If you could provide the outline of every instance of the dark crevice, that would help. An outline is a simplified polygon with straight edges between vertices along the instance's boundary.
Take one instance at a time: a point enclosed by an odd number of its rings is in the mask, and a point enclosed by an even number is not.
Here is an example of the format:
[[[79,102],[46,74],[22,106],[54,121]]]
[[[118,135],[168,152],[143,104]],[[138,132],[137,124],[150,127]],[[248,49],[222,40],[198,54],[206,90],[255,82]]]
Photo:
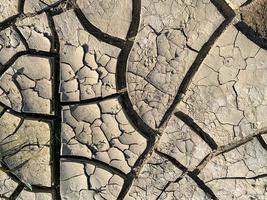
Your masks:
[[[206,57],[214,44],[216,41],[233,19],[235,15],[234,13],[224,1],[218,0],[212,0],[213,4],[221,11],[226,18],[224,21],[216,30],[211,36],[207,42],[203,45],[198,54],[195,60],[187,72],[182,81],[179,87],[176,95],[174,98],[173,102],[167,110],[162,119],[159,125],[159,127],[165,126],[170,117],[173,113],[178,103],[182,100],[183,96],[186,92],[193,78],[203,62]]]
[[[265,141],[261,135],[260,135],[256,136],[256,137],[263,148],[267,151],[267,145]]]
[[[55,119],[53,125],[52,142],[53,140],[51,147],[53,153],[52,157],[53,163],[53,171],[55,194],[56,199],[59,200],[61,199],[60,192],[60,160],[61,138],[61,120],[62,122],[61,115],[60,94],[58,91],[60,87],[60,58],[59,54],[60,48],[60,44],[59,39],[54,22],[54,21],[50,12],[47,12],[48,22],[49,22],[49,26],[51,30],[53,38],[52,49],[55,53],[57,55],[54,60],[54,64],[53,69],[54,69],[53,78],[54,85],[53,89],[54,99],[54,103]]]
[[[31,190],[32,188],[30,187],[32,186],[26,183],[22,180],[19,178],[21,177],[19,177],[9,169],[6,163],[1,159],[0,160],[1,168],[0,170],[4,171],[12,180],[20,185],[22,185],[27,188]]]
[[[174,181],[169,181],[163,188],[160,193],[155,200],[160,200],[162,195],[172,183],[178,183],[184,178],[185,174],[186,173],[183,174]]]
[[[196,175],[200,174],[201,170],[208,164],[210,160],[216,156],[212,151],[211,153],[210,153],[203,158],[195,168],[196,169],[192,170],[192,173]]]
[[[135,163],[132,170],[127,176],[125,180],[124,184],[118,197],[117,200],[121,200],[124,199],[129,190],[132,185],[133,182],[138,175],[138,171],[139,171],[148,155],[152,152],[154,145],[156,140],[155,137],[151,137],[150,139],[147,139],[147,146],[143,153],[141,154]]]
[[[68,5],[70,4],[70,0],[62,0],[55,3],[51,5],[47,6],[43,9],[34,13],[25,13],[25,15],[23,11],[24,7],[24,4],[25,0],[21,0],[19,3],[18,8],[19,13],[6,19],[0,23],[0,31],[1,31],[13,25],[14,24],[18,21],[29,17],[33,17],[37,15],[39,15],[45,12],[48,12],[55,13],[59,11],[63,12],[64,11],[62,8],[65,4]]]
[[[31,185],[32,189],[31,191],[36,192],[50,193],[53,189],[53,187],[42,186],[38,185]],[[26,190],[28,190],[27,188]]]
[[[267,8],[267,1],[265,0],[252,0],[254,1],[249,1],[244,5],[240,6],[239,12],[240,16],[239,16],[238,20],[241,20],[235,25],[238,30],[239,30],[251,40],[255,43],[262,48],[266,50],[267,48],[267,14],[266,16]]]
[[[11,195],[9,198],[11,200],[13,200],[17,199],[17,198],[20,194],[24,188],[24,185],[23,184],[19,184],[15,190]]]
[[[119,55],[117,62],[116,75],[117,88],[120,90],[120,89],[127,88],[126,77],[127,63],[129,54],[133,45],[133,42],[128,42],[127,40],[127,45],[123,48]],[[125,97],[125,98],[130,100],[129,97]]]
[[[60,0],[54,3],[55,4],[48,5],[44,8],[39,11],[38,10],[35,14],[34,12],[34,15],[38,15],[44,13],[44,12],[48,12],[52,14],[51,15],[55,12],[62,9],[62,7],[63,7],[70,4],[73,1],[71,0]]]
[[[212,150],[216,150],[218,147],[218,146],[211,136],[198,126],[191,117],[182,112],[177,112],[176,111],[175,116],[181,120],[188,126],[200,137],[207,143]]]
[[[10,198],[5,196],[5,194],[0,194],[0,199],[3,200],[10,200]]]
[[[121,105],[125,114],[126,114],[127,118],[136,130],[142,134],[148,139],[152,139],[153,140],[156,136],[160,134],[158,131],[154,130],[147,125],[134,110],[132,106],[131,102],[129,98],[128,93],[123,93],[118,98]]]
[[[23,51],[19,52],[12,56],[3,66],[0,70],[0,76],[2,76],[8,68],[14,64],[17,59],[21,56],[29,54],[28,53],[28,51]]]
[[[167,154],[161,152],[157,150],[154,151],[160,156],[167,159],[168,160],[175,166],[183,172],[181,176],[174,182],[177,182],[181,180],[182,176],[184,176],[186,174],[193,180],[194,180],[197,185],[199,186],[199,188],[203,190],[206,194],[207,195],[214,200],[216,200],[218,199],[211,189],[197,176],[199,174],[194,171],[190,171],[183,165],[178,161],[172,157]]]
[[[124,179],[126,179],[126,174],[120,170],[111,166],[108,164],[102,161],[91,158],[90,159],[86,157],[81,156],[63,155],[62,154],[61,159],[64,159],[66,161],[76,162],[92,164],[92,165],[100,167],[106,170],[123,178]]]
[[[55,118],[55,116],[51,115],[43,114],[33,113],[21,112],[15,111],[11,108],[7,106],[1,102],[0,101],[0,106],[1,106],[8,110],[8,112],[16,116],[23,118],[27,118],[31,119],[29,118],[36,120],[54,120]]]
[[[2,110],[0,112],[0,119],[8,109],[5,107],[2,109],[1,107]]]
[[[168,160],[179,169],[184,173],[188,171],[188,169],[181,163],[171,156],[162,152],[161,152],[157,150],[155,150],[155,154],[156,153],[160,156]]]
[[[243,4],[240,6],[242,7],[246,6],[250,4],[255,0],[248,0]]]
[[[144,123],[137,113],[134,111],[128,95],[128,93],[120,94],[119,101],[125,114],[129,120],[131,125],[140,133],[145,137],[147,141],[147,145],[145,150],[144,151],[139,157],[135,163],[133,167],[134,171],[133,169],[130,174],[127,175],[127,179],[124,184],[122,189],[118,197],[118,200],[124,199],[132,183],[137,176],[138,169],[143,163],[146,158],[151,152],[152,151],[156,141],[156,137],[159,133],[152,129]]]
[[[196,53],[199,53],[199,51],[193,48],[187,44],[186,43],[186,47],[190,50]]]
[[[241,21],[236,24],[235,23],[235,27],[245,35],[248,39],[252,41],[260,47],[266,50],[267,50],[267,40],[263,38],[260,34],[255,32],[252,28],[248,26],[245,22]]]
[[[29,18],[31,16],[39,15],[46,12],[51,14],[52,16],[53,14],[53,13],[58,11],[59,10],[63,10],[62,8],[65,6],[69,5],[72,1],[73,0],[60,0],[54,3],[55,4],[48,5],[42,9],[33,14],[28,14]]]
[[[121,93],[117,93],[103,97],[98,97],[90,99],[88,99],[77,101],[73,101],[61,102],[61,106],[65,106],[78,104],[80,105],[89,104],[96,103],[102,101],[108,100],[110,99],[117,98],[120,94]]]
[[[0,106],[1,106],[8,110],[8,112],[12,114],[13,115],[23,118],[29,118],[37,120],[48,120],[48,121],[56,119],[54,115],[50,115],[38,113],[34,113],[20,112],[12,110],[13,109],[7,106],[1,102],[0,101]]]
[[[147,140],[147,146],[145,150],[142,154],[137,160],[133,167],[133,169],[130,174],[127,175],[127,178],[118,197],[118,200],[124,199],[137,175],[139,170],[147,156],[150,154],[154,147],[156,141],[156,137],[159,133],[148,126],[140,117],[133,108],[133,106],[130,100],[128,92],[120,95],[119,100],[123,110],[130,122],[137,131],[145,136]],[[120,44],[122,50],[119,55],[117,64],[116,73],[116,79],[117,83],[116,83],[118,90],[123,90],[121,89],[127,88],[126,78],[127,62],[130,52],[134,43],[133,40],[137,35],[140,22],[141,6],[141,0],[132,0],[132,19],[129,30],[127,34],[126,41]]]
[[[193,173],[197,175],[201,172],[201,171],[207,164],[211,159],[217,156],[231,151],[251,141],[256,137],[257,138],[263,134],[267,133],[266,132],[266,129],[265,129],[258,131],[258,132],[244,138],[239,140],[239,141],[231,143],[228,144],[223,146],[219,146],[218,148],[207,155],[205,157],[192,172]],[[263,147],[265,150],[266,148],[265,143],[264,141],[259,142],[264,146]],[[261,142],[264,142],[264,143],[262,143]]]
[[[74,11],[79,21],[85,30],[86,30],[95,37],[101,41],[102,41],[111,45],[113,45],[117,47],[122,48],[125,46],[125,40],[109,35],[101,31],[101,30],[96,27],[90,22],[88,20],[83,13],[77,6],[76,8],[75,6]]]
[[[61,1],[37,13],[48,12],[49,25],[52,30],[53,37],[52,46],[52,53],[48,52],[38,51],[29,48],[26,43],[25,37],[22,41],[28,51],[20,52],[13,56],[6,64],[4,68],[0,71],[0,75],[4,73],[16,60],[20,56],[29,54],[39,56],[52,57],[55,59],[54,72],[54,86],[53,90],[55,105],[54,104],[55,116],[49,115],[26,113],[21,113],[14,111],[9,111],[21,117],[29,117],[42,120],[54,120],[53,139],[52,148],[53,156],[53,168],[54,186],[57,200],[61,199],[60,194],[60,157],[68,161],[83,162],[90,163],[108,170],[124,178],[125,182],[117,200],[124,199],[134,180],[138,176],[136,169],[142,166],[143,162],[153,149],[156,141],[156,135],[160,134],[146,125],[134,109],[127,92],[123,91],[106,97],[99,97],[87,100],[67,102],[61,102],[59,90],[60,82],[60,73],[59,40],[52,16],[59,14],[66,10],[57,6],[67,1]],[[147,146],[145,150],[133,166],[134,170],[126,175],[121,171],[101,161],[90,159],[80,156],[60,156],[60,151],[61,141],[60,137],[61,127],[61,106],[75,104],[86,104],[92,103],[118,97],[120,103],[131,124],[142,134],[147,138]],[[133,4],[132,21],[127,36],[126,40],[106,34],[89,22],[85,16],[79,8],[74,8],[74,12],[82,25],[87,31],[101,41],[113,45],[122,49],[118,59],[116,77],[118,90],[123,90],[127,87],[126,78],[127,60],[133,44],[132,39],[137,35],[140,21],[141,5],[141,0],[132,0]],[[235,14],[225,1],[217,0],[212,0],[213,3],[227,19],[225,20],[213,34],[209,40],[201,49],[196,59],[188,71],[179,88],[174,101],[165,114],[160,124],[160,127],[164,125],[173,112],[176,106],[181,100],[183,95],[186,91],[192,79],[202,63],[211,48],[217,39],[232,20]],[[213,199],[218,199],[213,192],[198,176],[199,170],[190,171],[184,166],[171,156],[155,150],[156,153],[166,158],[195,181],[198,186],[208,195]],[[192,118],[181,112],[174,114],[183,121],[209,145],[211,149],[216,150],[218,146],[215,141],[194,122]],[[0,31],[15,23],[16,19],[24,15],[18,14],[6,20],[0,24]],[[9,199],[16,199],[26,185],[20,184]],[[257,136],[259,141],[266,150],[267,148],[266,144],[261,136]],[[47,192],[51,188],[42,188],[33,186],[33,191],[42,190]],[[71,9],[73,5],[67,2],[65,9]],[[232,147],[227,149],[227,151],[237,147],[237,145],[233,145]],[[222,148],[216,152],[221,153],[226,149]],[[23,2],[19,8],[21,13],[23,9]],[[18,29],[14,26],[16,31],[22,36]],[[170,182],[165,186],[163,191],[169,186]],[[11,108],[3,105],[6,110]]]
[[[17,33],[18,34],[23,45],[25,46],[26,50],[29,50],[30,49],[28,44],[25,38],[21,32],[17,27],[16,25],[12,25],[12,27]]]
[[[48,24],[52,34],[51,40],[52,38],[51,45],[51,49],[50,51],[54,53],[58,56],[59,56],[60,47],[58,46],[60,45],[58,35],[57,37],[57,33],[54,21],[52,16],[50,12],[46,12],[47,17],[48,21]]]
[[[232,20],[235,16],[236,15],[235,12],[229,5],[225,0],[211,0],[211,1],[219,11],[219,12],[227,19],[225,20],[230,19]]]
[[[227,177],[215,178],[209,181],[207,181],[207,183],[217,180],[255,180],[263,178],[266,178],[267,176],[267,174],[262,174],[258,175],[251,177]]]
[[[159,200],[160,199],[162,195],[170,185],[172,182],[169,181],[162,189],[160,193],[155,200]]]
[[[1,31],[9,27],[13,24],[15,24],[16,20],[24,15],[22,14],[17,14],[15,15],[10,17],[6,19],[0,23],[0,31]]]
[[[63,5],[62,3],[61,6],[59,6],[49,10],[49,11],[51,15],[52,16],[56,16],[61,14],[65,12],[74,8],[74,6],[72,1],[65,1]]]
[[[19,13],[24,13],[24,10],[25,0],[19,0],[18,5],[18,9]]]
[[[17,53],[8,60],[10,61],[8,61],[4,64],[3,68],[1,68],[0,72],[0,76],[4,73],[5,73],[6,70],[14,64],[19,57],[26,55],[33,56],[44,57],[48,57],[52,58],[54,57],[58,57],[58,55],[54,53],[43,51],[38,51],[34,49],[28,49],[30,50],[22,51]]]
[[[140,22],[141,6],[141,0],[132,0],[132,20],[130,25],[129,30],[126,37],[128,41],[131,38],[135,37],[137,35],[139,27]]]
[[[20,118],[20,122],[19,123],[13,132],[4,138],[0,141],[0,144],[3,144],[4,141],[10,137],[17,133],[17,132],[20,128],[24,122],[24,119],[22,118]]]
[[[216,196],[212,190],[206,185],[204,181],[203,181],[197,176],[195,176],[195,174],[191,172],[188,172],[188,176],[195,181],[195,182],[198,186],[198,187],[204,191],[207,196],[214,200],[218,200],[218,196],[217,198]]]
[[[249,141],[250,141],[256,136],[257,138],[261,134],[265,133],[265,130],[261,131],[259,131],[258,135],[250,136],[238,142],[224,146],[218,147],[218,150],[212,152],[205,157],[193,171],[187,171],[185,167],[182,165],[175,159],[168,155],[161,152],[156,151],[160,156],[164,157],[173,163],[178,168],[184,172],[183,174],[187,174],[190,178],[194,180],[199,187],[200,188],[209,196],[213,199],[218,199],[213,192],[198,176],[198,175],[201,171],[211,159],[223,153],[225,153],[242,145]],[[234,177],[218,178],[221,179],[251,179],[255,180],[261,178],[263,178],[267,176],[267,174],[263,174],[252,177]],[[182,174],[178,179],[178,180],[184,176]]]
[[[248,137],[247,137],[238,141],[239,142],[231,143],[229,144],[224,146],[220,146],[214,153],[215,156],[225,153],[226,153],[241,146],[254,139],[255,135],[252,136]]]

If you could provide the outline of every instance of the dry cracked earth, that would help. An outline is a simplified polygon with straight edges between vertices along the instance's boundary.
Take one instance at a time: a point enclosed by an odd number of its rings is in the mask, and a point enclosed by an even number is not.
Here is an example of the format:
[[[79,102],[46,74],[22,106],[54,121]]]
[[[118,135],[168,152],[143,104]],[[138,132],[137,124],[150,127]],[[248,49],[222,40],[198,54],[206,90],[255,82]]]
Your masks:
[[[77,0],[0,0],[0,199],[37,200],[210,200],[267,200],[267,33],[267,0]]]

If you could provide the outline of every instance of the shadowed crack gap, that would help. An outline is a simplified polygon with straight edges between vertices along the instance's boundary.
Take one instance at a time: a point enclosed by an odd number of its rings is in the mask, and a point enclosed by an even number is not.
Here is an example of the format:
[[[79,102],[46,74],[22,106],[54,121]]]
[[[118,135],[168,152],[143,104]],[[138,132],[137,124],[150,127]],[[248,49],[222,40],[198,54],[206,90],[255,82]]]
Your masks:
[[[10,170],[4,161],[3,162],[1,158],[0,161],[1,166],[0,170],[4,171],[9,177],[20,185],[23,185],[23,187],[28,187],[26,188],[31,189],[31,186],[22,181],[19,177]]]
[[[25,0],[19,0],[18,5],[18,9],[19,13],[23,13],[24,11]]]
[[[133,182],[135,177],[137,177],[138,173],[144,162],[147,157],[152,151],[156,142],[156,137],[159,133],[148,126],[140,117],[133,108],[133,106],[130,100],[128,92],[126,92],[120,95],[119,100],[123,110],[127,116],[131,124],[147,139],[147,146],[145,150],[135,163],[132,170],[130,174],[128,174],[124,184],[119,195],[117,199],[119,200],[124,199],[128,192]],[[127,60],[134,43],[134,39],[137,35],[140,22],[141,6],[141,0],[132,0],[132,20],[127,34],[126,41],[122,46],[122,50],[118,58],[116,73],[117,88],[120,90],[127,87],[126,78]]]
[[[52,48],[56,55],[53,68],[54,70],[54,79],[53,77],[54,83],[53,91],[54,97],[54,103],[55,119],[53,125],[54,125],[53,129],[52,138],[52,144],[51,146],[53,154],[52,156],[53,162],[53,173],[54,181],[55,195],[56,199],[61,199],[60,192],[60,160],[61,138],[61,117],[60,92],[59,94],[58,90],[60,87],[60,56],[59,58],[60,45],[59,38],[57,34],[56,29],[53,18],[50,12],[47,12],[47,14],[49,26],[52,32],[53,41],[52,46]]]
[[[59,42],[52,17],[50,16],[56,14],[49,10],[50,14],[49,23],[53,31],[54,41],[54,53],[45,54],[47,55],[53,55],[56,60],[54,77],[55,77],[54,91],[55,97],[55,110],[56,114],[51,119],[55,119],[54,137],[53,147],[55,170],[55,183],[58,199],[60,199],[59,188],[59,173],[60,151],[60,140],[61,106],[72,104],[86,104],[111,98],[119,97],[119,100],[129,120],[134,126],[138,130],[147,138],[148,142],[146,150],[139,158],[133,168],[135,169],[142,166],[145,159],[153,149],[156,141],[156,136],[158,132],[153,130],[144,123],[134,110],[129,98],[127,91],[120,92],[103,98],[93,98],[95,99],[73,102],[60,102],[60,95],[58,91],[60,82],[59,77],[60,68],[59,47]],[[137,35],[140,20],[141,2],[140,0],[137,1],[133,0],[133,15],[131,24],[128,33],[126,41],[119,38],[114,37],[102,32],[88,21],[79,8],[75,8],[76,15],[87,31],[99,39],[99,40],[121,48],[122,50],[118,59],[117,70],[117,80],[118,88],[126,88],[126,74],[127,60],[133,44],[132,39]],[[183,92],[187,90],[188,86],[194,75],[203,61],[206,55],[215,41],[216,41],[216,36],[211,36],[215,39],[212,41],[208,41],[204,49],[199,53],[203,56],[199,56],[198,61],[195,60],[193,69],[187,74],[177,95],[181,95],[177,104],[178,104],[182,97]],[[188,123],[191,129],[195,131],[213,150],[216,150],[218,147],[215,141],[206,133],[188,116],[184,116],[184,112],[180,117],[181,117],[185,123]],[[197,175],[199,170],[188,172],[188,169],[168,155],[165,155],[184,171],[198,184],[200,188],[215,199],[218,199],[213,193]],[[129,190],[134,179],[137,175],[137,171],[133,171],[126,176],[122,174],[126,181],[122,189],[118,199],[123,199]],[[251,137],[237,144],[219,148],[216,155],[225,151],[229,151],[234,148],[252,139]],[[40,56],[44,55],[44,52],[37,52],[34,50],[30,49],[17,55],[18,57],[25,54],[32,53]],[[20,116],[30,116],[43,119],[46,116],[35,114],[30,114],[24,113]],[[173,111],[167,111],[162,119],[162,123],[166,122]],[[265,149],[267,148],[263,138],[259,135],[257,138]],[[228,22],[222,26],[217,36],[218,37],[226,26],[231,22],[230,17]],[[102,165],[110,169],[112,168],[107,164],[93,160],[89,162],[97,162],[97,164]],[[219,0],[213,0],[212,3],[219,5],[227,5],[224,0],[221,4]],[[229,10],[224,12],[225,8],[221,8],[221,9],[225,15],[230,16],[231,12]],[[74,160],[79,159],[77,156],[72,158],[68,158]],[[168,115],[165,121],[164,119],[165,115]],[[12,65],[12,59],[9,64]],[[210,156],[204,159],[210,159]],[[15,56],[14,61],[17,59]]]
[[[12,26],[12,27],[19,36],[22,43],[25,47],[27,51],[30,49],[26,39],[25,38],[21,32],[14,23]]]
[[[257,135],[256,137],[263,148],[267,151],[267,145],[265,141],[262,136],[263,135]]]
[[[56,117],[53,115],[44,114],[34,113],[19,112],[15,111],[11,108],[7,106],[1,102],[0,101],[0,106],[5,108],[5,109],[9,111],[9,113],[13,114],[13,115],[24,118],[31,118],[37,120],[54,120]]]
[[[261,37],[261,35],[260,34],[255,32],[252,28],[248,26],[245,22],[241,21],[237,23],[236,22],[235,26],[238,30],[244,34],[248,39],[252,41],[260,47],[266,50],[267,50],[267,40],[265,38]]]
[[[180,181],[182,177],[186,174],[197,184],[199,188],[203,190],[206,194],[207,195],[214,200],[218,200],[218,199],[212,190],[197,176],[198,174],[194,171],[190,171],[183,165],[178,161],[172,157],[168,155],[157,150],[155,150],[156,153],[162,157],[167,159],[168,160],[175,166],[183,172],[183,174],[179,177],[178,178],[175,182],[176,182]],[[165,189],[167,189],[166,187]]]
[[[227,177],[215,178],[210,180],[205,183],[207,183],[218,180],[255,180],[263,178],[266,178],[267,176],[267,174],[261,174],[256,176],[250,177]]]
[[[103,97],[98,97],[90,99],[88,99],[77,101],[73,101],[61,102],[61,106],[75,105],[77,104],[81,105],[85,105],[95,103],[102,101],[109,100],[109,99],[118,98],[120,94],[122,94],[126,92],[125,90],[121,90],[123,91],[118,91],[117,93]]]
[[[204,60],[213,46],[214,44],[226,28],[228,26],[229,26],[235,16],[234,12],[228,5],[225,1],[217,0],[212,0],[212,2],[222,14],[225,18],[225,19],[221,24],[215,31],[211,36],[207,42],[202,46],[195,60],[187,72],[181,83],[175,96],[173,102],[169,107],[165,113],[159,124],[159,128],[166,126],[167,123],[170,117],[173,113],[177,104],[181,101],[189,86],[196,73],[199,69]]]
[[[51,5],[47,6],[39,11],[38,11],[34,13],[26,13],[26,15],[23,11],[24,7],[24,1],[26,0],[20,0],[19,4],[18,5],[18,9],[19,13],[10,17],[9,17],[0,23],[0,31],[4,30],[17,22],[26,18],[33,17],[37,15],[39,15],[46,12],[57,13],[61,11],[62,12],[63,12],[62,8],[66,3],[67,5],[72,4],[72,0],[71,1],[71,3],[70,2],[70,0],[60,0]]]
[[[186,175],[187,175],[196,182],[196,183],[199,187],[200,188],[213,199],[217,200],[218,199],[210,188],[205,184],[211,181],[209,181],[205,183],[198,177],[199,174],[206,165],[215,157],[224,153],[226,153],[241,146],[255,138],[257,138],[260,142],[264,149],[266,150],[267,146],[261,135],[266,134],[267,130],[267,128],[265,127],[250,135],[236,142],[234,142],[224,146],[220,146],[215,150],[214,150],[210,153],[199,163],[195,169],[189,171],[189,170],[178,161],[174,158],[156,149],[155,152],[159,155],[167,159],[179,169],[184,173],[175,181],[174,182],[179,181]],[[267,176],[267,174],[261,174],[256,176],[247,178],[245,177],[233,177],[219,178],[222,179],[250,179],[255,180],[261,178],[263,178]],[[166,185],[164,188],[167,189]],[[171,184],[169,182],[167,185]],[[163,192],[160,193],[163,194]]]
[[[198,126],[191,117],[182,112],[177,112],[176,111],[175,116],[181,120],[188,126],[200,137],[207,143],[212,150],[216,150],[218,147],[218,146],[212,137]]]
[[[9,200],[13,200],[17,199],[17,198],[20,194],[24,188],[24,185],[23,184],[19,184],[15,190],[11,195],[9,198]]]
[[[125,173],[118,169],[113,167],[106,163],[99,160],[94,159],[92,158],[90,159],[86,157],[81,156],[63,155],[61,157],[62,160],[71,162],[72,161],[78,162],[81,163],[85,163],[92,164],[96,166],[100,166],[102,168],[106,169],[106,170],[115,174],[116,174],[126,180],[127,176]]]
[[[3,66],[0,71],[0,76],[2,76],[8,69],[10,67],[15,63],[18,58],[26,55],[33,56],[48,58],[53,58],[58,57],[58,54],[56,53],[44,51],[41,51],[33,49],[28,49],[30,50],[22,51],[21,51],[12,56]]]
[[[74,11],[79,21],[84,28],[86,30],[95,37],[101,41],[102,41],[109,44],[113,45],[117,47],[122,48],[126,45],[125,44],[126,41],[122,39],[109,35],[103,32],[92,24],[85,16],[81,10],[80,10],[77,5],[74,9]]]

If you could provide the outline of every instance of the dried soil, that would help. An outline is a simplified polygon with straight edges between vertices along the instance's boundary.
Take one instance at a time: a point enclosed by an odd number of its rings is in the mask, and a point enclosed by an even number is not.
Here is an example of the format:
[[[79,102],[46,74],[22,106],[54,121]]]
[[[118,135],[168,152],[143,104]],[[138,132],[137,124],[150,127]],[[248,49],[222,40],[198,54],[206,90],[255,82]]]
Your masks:
[[[251,28],[262,38],[266,40],[267,38],[267,0],[256,0],[254,1],[248,5],[241,8],[241,17],[243,22],[244,22]]]

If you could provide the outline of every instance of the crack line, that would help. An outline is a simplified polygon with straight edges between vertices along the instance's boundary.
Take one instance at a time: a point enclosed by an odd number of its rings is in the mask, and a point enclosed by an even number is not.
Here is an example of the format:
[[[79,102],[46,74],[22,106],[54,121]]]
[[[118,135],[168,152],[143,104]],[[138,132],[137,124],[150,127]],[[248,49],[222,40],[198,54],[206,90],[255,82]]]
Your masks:
[[[207,143],[212,150],[216,150],[218,147],[218,146],[212,137],[197,125],[191,117],[180,111],[178,113],[177,111],[174,115],[181,120],[188,126],[200,137]]]
[[[214,44],[223,32],[230,24],[234,18],[235,14],[231,8],[226,3],[226,2],[219,0],[212,0],[212,2],[226,18],[211,36],[207,42],[202,46],[195,60],[187,72],[182,81],[174,98],[173,102],[167,110],[164,115],[159,125],[159,128],[164,127],[166,126],[168,121],[170,117],[173,113],[175,109],[175,107],[179,104],[187,90],[192,80],[199,69],[204,60],[213,46]]]
[[[61,158],[62,159],[66,160],[64,161],[70,161],[81,162],[85,163],[84,162],[95,165],[95,166],[99,166],[113,173],[118,175],[124,179],[128,178],[127,177],[127,175],[125,173],[118,169],[113,167],[106,163],[102,161],[94,159],[95,158],[89,158],[81,156],[66,155],[62,155]]]
[[[162,157],[167,159],[168,160],[179,169],[183,172],[181,176],[176,179],[176,181],[173,181],[176,183],[182,179],[185,175],[187,175],[197,184],[199,188],[205,192],[208,196],[215,200],[219,200],[218,199],[212,190],[197,176],[198,174],[193,171],[188,170],[188,168],[187,168],[175,159],[172,157],[168,155],[157,150],[155,150],[156,153]],[[167,190],[167,187],[166,188]]]
[[[75,6],[74,11],[79,21],[85,30],[101,41],[102,41],[108,44],[113,45],[117,47],[122,48],[125,46],[126,41],[120,38],[115,37],[110,35],[103,32],[91,23],[85,16],[81,10],[78,6]]]

